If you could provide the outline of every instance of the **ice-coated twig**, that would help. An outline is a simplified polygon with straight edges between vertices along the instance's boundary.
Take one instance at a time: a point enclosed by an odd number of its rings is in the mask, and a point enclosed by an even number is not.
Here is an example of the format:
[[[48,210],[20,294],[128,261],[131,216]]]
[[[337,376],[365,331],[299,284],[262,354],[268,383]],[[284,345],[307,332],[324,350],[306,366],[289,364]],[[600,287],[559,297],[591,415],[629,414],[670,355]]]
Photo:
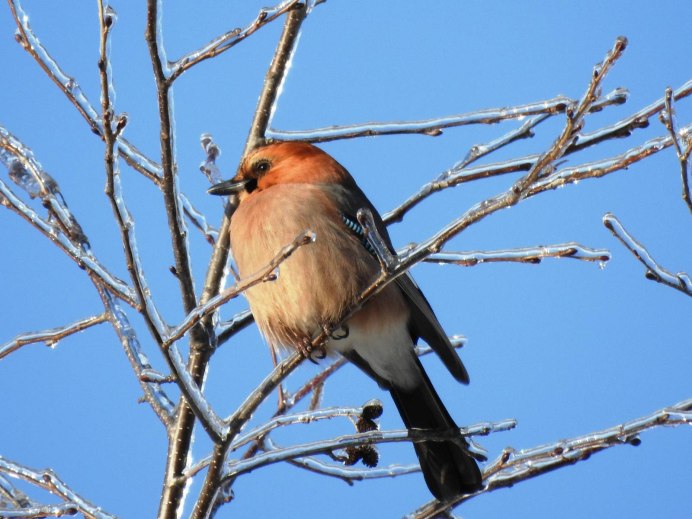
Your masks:
[[[112,326],[122,345],[129,362],[145,395],[145,399],[165,426],[169,428],[175,409],[175,405],[162,388],[160,381],[147,379],[146,374],[154,371],[147,356],[143,350],[136,333],[129,321],[127,315],[110,293],[99,283],[95,282],[96,287]]]
[[[286,0],[274,6],[261,9],[255,19],[243,29],[237,28],[227,32],[211,41],[203,47],[195,51],[186,54],[171,65],[170,81],[173,81],[184,72],[193,66],[207,59],[212,58],[230,49],[260,29],[285,13],[294,9],[303,7],[300,0]]]
[[[498,488],[509,487],[547,472],[586,460],[593,454],[618,445],[631,445],[636,446],[640,444],[639,433],[658,427],[686,425],[692,424],[692,398],[634,420],[607,429],[533,448],[518,450],[507,448],[499,455],[497,459],[485,467],[483,473],[485,486],[474,494],[463,496],[446,504],[433,500],[406,517],[410,519],[432,519],[460,504],[481,494],[493,491]]]
[[[59,476],[49,469],[39,470],[35,470],[12,461],[0,456],[0,472],[12,477],[21,479],[33,485],[44,489],[71,505],[88,518],[99,519],[116,519],[114,515],[109,514],[82,497],[75,492],[61,480]],[[22,516],[12,515],[18,517]]]
[[[221,322],[218,327],[217,332],[217,342],[219,346],[224,343],[236,333],[243,329],[253,322],[254,318],[250,310],[243,310],[232,317],[230,320]]]
[[[533,196],[544,191],[558,188],[569,183],[573,183],[583,179],[600,177],[613,172],[625,169],[630,165],[671,146],[674,139],[668,136],[651,139],[642,144],[619,155],[589,163],[563,168],[537,181],[529,190],[526,197]],[[680,129],[680,133],[687,133],[692,131],[692,124]]]
[[[342,480],[350,486],[354,485],[355,481],[361,481],[373,479],[392,478],[409,474],[420,472],[420,466],[416,464],[404,465],[394,464],[383,467],[367,468],[363,469],[341,464],[330,463],[318,458],[312,457],[303,457],[297,459],[287,460],[292,465],[322,475],[336,478]],[[263,439],[263,451],[274,451],[281,448],[269,437]]]
[[[43,45],[31,28],[28,15],[24,11],[19,0],[8,0],[17,27],[16,38],[22,47],[31,55],[41,68],[66,96],[70,102],[74,105],[96,135],[102,136],[102,122],[93,104],[89,101],[76,80],[65,73]],[[148,158],[124,138],[119,136],[117,140],[117,149],[130,166],[158,184],[160,180],[161,168],[158,164]]]
[[[153,69],[156,86],[159,114],[161,161],[162,174],[160,187],[163,193],[171,240],[177,278],[179,282],[184,311],[188,314],[196,305],[196,294],[191,270],[187,229],[180,206],[174,138],[175,134],[173,111],[170,96],[171,83],[167,81],[166,75],[169,71],[163,41],[161,0],[147,0],[147,8],[145,37]]]
[[[380,135],[419,134],[431,136],[440,136],[445,128],[476,124],[494,124],[510,119],[519,119],[529,116],[562,113],[576,104],[576,100],[563,96],[558,96],[551,99],[511,107],[493,108],[450,116],[416,121],[408,121],[381,123],[375,122],[342,126],[333,126],[308,130],[288,131],[271,129],[267,130],[267,138],[274,140],[298,140],[310,142],[324,142],[341,139]],[[618,104],[627,100],[623,90],[619,89],[619,94],[608,97],[604,102],[597,105],[597,109],[601,109],[607,104]]]
[[[222,176],[216,163],[216,161],[221,154],[221,150],[214,140],[212,134],[205,133],[200,136],[200,144],[205,153],[205,160],[200,165],[200,170],[212,185],[219,183],[222,179]]]
[[[498,175],[521,171],[528,171],[538,159],[538,155],[529,155],[523,157],[476,167],[467,167],[470,162],[465,159],[440,175],[436,179],[425,184],[414,194],[397,207],[383,216],[383,220],[388,224],[401,221],[407,212],[431,195],[439,191],[467,182]],[[630,136],[632,129],[649,125],[647,120],[664,108],[664,99],[660,99],[628,117],[614,124],[589,133],[577,133],[574,142],[568,146],[564,154],[567,155],[608,139]],[[692,94],[692,79],[673,92],[673,98],[679,100]],[[638,157],[633,149],[626,153],[633,162],[643,159],[649,154],[660,150],[654,147]],[[625,93],[617,93],[616,97],[623,97]],[[616,91],[610,93],[606,98],[615,95]],[[602,97],[591,107],[597,106]],[[602,161],[593,162],[594,166]],[[654,138],[651,143],[656,143]],[[470,153],[473,154],[473,147]]]
[[[115,11],[103,0],[99,0],[100,54],[98,63],[101,89],[101,100],[103,125],[102,129],[105,146],[104,159],[106,174],[106,185],[105,192],[109,200],[119,228],[128,270],[141,304],[139,309],[156,338],[167,332],[168,328],[160,314],[152,297],[139,255],[134,227],[135,223],[127,207],[122,191],[118,159],[118,152],[115,146],[118,134],[123,130],[125,122],[122,117],[115,120],[114,109],[112,105],[113,91],[109,53],[109,36],[116,19]]]
[[[166,336],[163,342],[163,349],[167,348],[173,343],[179,339],[188,331],[205,317],[209,315],[218,308],[244,291],[253,286],[260,283],[273,281],[277,275],[276,271],[284,261],[290,257],[298,248],[313,243],[317,237],[313,232],[308,230],[300,234],[289,244],[283,247],[275,257],[264,267],[257,272],[240,281],[231,287],[227,288],[218,295],[212,298],[206,303],[195,308],[189,313],[181,323]]]
[[[0,179],[0,205],[4,205],[19,215],[53,242],[78,264],[81,268],[85,268],[100,279],[103,284],[111,291],[130,305],[134,307],[138,307],[138,299],[135,291],[123,281],[111,274],[93,255],[90,251],[86,251],[72,242],[69,237],[64,234],[59,227],[46,221],[14,194],[4,182]]]
[[[62,327],[54,328],[36,332],[30,332],[16,336],[13,340],[0,346],[0,359],[28,344],[39,343],[44,343],[46,346],[53,347],[61,340],[73,334],[75,334],[92,326],[105,322],[109,319],[106,314],[99,314],[83,319]]]
[[[646,267],[645,277],[649,279],[676,289],[684,293],[689,296],[692,296],[692,281],[687,273],[682,272],[675,274],[670,272],[658,264],[652,257],[646,248],[633,237],[624,227],[614,214],[608,213],[603,217],[603,224],[635,257],[641,263]]]
[[[643,128],[649,126],[649,119],[656,114],[662,111],[665,107],[665,99],[664,97],[657,100],[633,114],[617,122],[594,131],[581,133],[578,135],[576,140],[571,146],[570,151],[577,151],[609,139],[626,137],[631,135],[632,131],[638,128]],[[692,78],[673,92],[673,99],[678,101],[692,94]]]
[[[690,170],[688,162],[692,148],[692,135],[689,131],[684,134],[676,132],[675,112],[673,108],[673,91],[671,87],[668,87],[665,92],[665,109],[661,114],[661,120],[671,136],[681,169],[682,191],[682,197],[690,212],[692,212],[692,199],[690,193]],[[680,144],[682,139],[685,144]]]
[[[334,438],[296,445],[272,451],[267,451],[248,459],[227,462],[227,472],[223,479],[234,478],[243,473],[249,472],[274,463],[316,454],[329,454],[334,451],[365,444],[372,444],[398,442],[421,442],[433,440],[448,440],[459,436],[468,437],[488,434],[510,430],[516,426],[516,420],[506,420],[499,422],[486,422],[457,430],[445,432],[414,430],[401,430],[381,431],[377,430],[346,435]]]
[[[0,517],[13,519],[28,518],[32,518],[41,519],[47,517],[58,517],[73,516],[79,513],[78,507],[70,503],[62,503],[54,505],[36,505],[28,507],[23,507],[18,509],[14,508],[2,508],[0,505]]]
[[[226,485],[221,485],[220,480],[227,451],[230,443],[260,404],[303,359],[302,355],[296,353],[278,365],[265,381],[247,399],[238,410],[230,424],[230,429],[226,441],[216,446],[199,496],[191,515],[192,519],[206,519],[213,510],[218,496],[225,493]],[[288,14],[271,63],[267,71],[246,143],[243,156],[263,141],[295,48],[302,23],[307,14],[309,6],[292,10]],[[219,238],[214,247],[205,282],[204,290],[200,303],[204,304],[220,292],[228,256],[230,241],[230,218],[233,212],[233,204],[229,204],[219,231]],[[174,465],[173,472],[177,475],[184,472],[187,462],[187,451],[175,448],[169,452],[169,468]],[[162,496],[160,512],[166,512],[171,517],[176,517],[176,509],[163,503],[170,502],[173,492],[183,495],[184,484],[182,480],[170,493],[166,487]],[[190,360],[193,372],[205,373],[208,355],[193,353]],[[182,411],[176,428],[188,437],[192,431],[192,425]]]
[[[218,238],[218,231],[207,223],[207,220],[204,214],[195,209],[189,199],[183,193],[179,193],[179,199],[184,213],[192,224],[203,233],[207,241],[210,245],[214,244]]]
[[[487,251],[468,251],[458,252],[446,251],[430,255],[423,261],[432,263],[445,264],[453,264],[463,266],[474,266],[485,263],[500,262],[511,262],[537,264],[541,262],[543,258],[568,258],[590,262],[605,263],[611,259],[610,252],[604,249],[593,249],[574,242],[568,243],[522,248]]]

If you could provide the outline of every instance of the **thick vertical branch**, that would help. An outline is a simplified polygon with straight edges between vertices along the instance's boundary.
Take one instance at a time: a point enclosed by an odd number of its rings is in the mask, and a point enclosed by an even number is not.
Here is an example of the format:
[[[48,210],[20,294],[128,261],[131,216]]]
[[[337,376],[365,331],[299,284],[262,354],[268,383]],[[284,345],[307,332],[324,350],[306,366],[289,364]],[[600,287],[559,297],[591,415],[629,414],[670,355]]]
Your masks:
[[[285,77],[294,50],[301,25],[307,14],[307,7],[290,11],[288,15],[271,64],[267,72],[244,151],[244,155],[262,143],[279,93],[281,84]],[[225,442],[216,445],[203,487],[192,515],[194,519],[206,518],[212,513],[222,474],[222,470],[228,447],[242,425],[236,428],[232,427],[232,434],[228,434]],[[231,200],[227,207],[226,213],[219,234],[219,238],[215,246],[207,275],[202,301],[203,304],[220,292],[230,244],[230,219],[235,208],[235,201]],[[193,352],[190,361],[191,370],[204,369],[208,360]],[[293,358],[292,370],[299,363],[298,359]]]

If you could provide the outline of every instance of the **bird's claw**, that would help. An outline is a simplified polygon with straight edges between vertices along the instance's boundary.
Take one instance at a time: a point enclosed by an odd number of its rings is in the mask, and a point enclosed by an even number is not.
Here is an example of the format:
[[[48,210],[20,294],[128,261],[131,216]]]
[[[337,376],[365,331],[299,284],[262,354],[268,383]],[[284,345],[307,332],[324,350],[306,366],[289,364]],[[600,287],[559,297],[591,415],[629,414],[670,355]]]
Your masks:
[[[298,342],[298,350],[306,359],[315,364],[318,364],[318,360],[324,359],[327,355],[325,346],[322,344],[316,347],[312,346],[312,342],[308,337]]]

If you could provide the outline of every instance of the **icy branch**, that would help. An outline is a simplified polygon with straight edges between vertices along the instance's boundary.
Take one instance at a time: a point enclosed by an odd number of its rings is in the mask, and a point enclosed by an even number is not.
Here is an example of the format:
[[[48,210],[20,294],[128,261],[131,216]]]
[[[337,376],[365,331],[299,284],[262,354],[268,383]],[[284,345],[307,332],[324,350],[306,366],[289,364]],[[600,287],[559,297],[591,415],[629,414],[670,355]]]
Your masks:
[[[35,470],[11,461],[0,456],[0,473],[4,473],[11,477],[21,479],[31,484],[44,489],[63,500],[88,518],[99,519],[117,519],[112,515],[107,513],[80,496],[72,490],[50,469],[40,470]],[[13,510],[12,517],[22,517]]]
[[[665,109],[660,115],[661,120],[670,134],[677,155],[681,170],[682,188],[682,197],[688,208],[692,213],[692,199],[690,193],[690,170],[688,160],[692,151],[692,135],[689,131],[678,134],[675,129],[676,125],[675,117],[675,113],[673,109],[673,93],[672,88],[668,87],[665,93]],[[682,139],[685,144],[680,144]]]
[[[594,249],[580,245],[575,242],[568,243],[533,247],[487,251],[470,251],[458,252],[446,251],[430,255],[424,259],[425,262],[441,264],[453,264],[463,266],[474,266],[485,263],[502,262],[511,262],[537,264],[541,262],[543,258],[569,258],[578,260],[603,264],[611,259],[610,252],[604,249]]]
[[[207,223],[206,216],[194,208],[194,207],[188,198],[183,193],[179,193],[179,199],[184,213],[192,224],[201,231],[210,245],[214,245],[214,244],[218,238],[218,231]]]
[[[217,338],[218,346],[222,344],[239,331],[243,329],[253,322],[254,318],[250,310],[243,310],[234,316],[230,320],[221,322],[218,327],[217,332]]]
[[[0,181],[0,205],[4,205],[18,214],[53,242],[65,252],[82,268],[86,268],[97,277],[114,293],[130,305],[136,307],[138,303],[136,294],[126,283],[112,275],[93,255],[90,251],[86,251],[72,242],[69,237],[64,234],[59,227],[48,222],[39,216],[36,212],[17,197],[1,179]]]
[[[411,519],[431,519],[474,497],[494,490],[498,488],[509,487],[547,472],[588,459],[592,454],[617,445],[631,445],[636,446],[640,444],[639,434],[647,430],[662,426],[692,425],[692,398],[660,410],[649,415],[611,428],[554,443],[517,451],[512,448],[506,448],[498,458],[487,466],[483,472],[485,485],[483,489],[473,494],[460,497],[455,501],[443,504],[438,501],[432,501],[423,506],[407,517]]]
[[[129,362],[144,393],[145,398],[164,425],[169,426],[175,410],[175,405],[164,391],[159,381],[149,380],[145,375],[154,371],[147,356],[142,349],[136,333],[130,323],[126,314],[112,295],[99,284],[95,283],[111,324],[123,347]]]
[[[19,335],[9,342],[0,346],[0,359],[28,344],[39,343],[43,343],[50,348],[54,348],[60,340],[77,333],[90,327],[104,322],[108,319],[106,314],[100,314],[83,319],[62,327],[54,328],[36,332],[32,332]]]
[[[450,439],[458,436],[469,437],[477,435],[483,435],[510,430],[516,426],[516,422],[512,420],[506,420],[494,423],[486,422],[446,433],[431,431],[410,430],[372,431],[357,433],[293,446],[265,452],[250,459],[228,462],[227,473],[223,479],[234,478],[243,473],[249,472],[271,464],[317,454],[330,454],[335,451],[365,444],[373,444],[397,442],[412,442]]]
[[[88,99],[75,79],[66,74],[52,57],[31,28],[29,24],[29,17],[24,11],[19,0],[8,0],[17,27],[16,38],[19,44],[31,55],[41,68],[66,96],[70,102],[74,105],[96,135],[103,136],[103,129],[102,122],[94,106]],[[117,138],[117,148],[119,152],[132,167],[158,184],[160,180],[161,167],[141,153],[137,148],[122,137]]]
[[[128,270],[141,304],[140,311],[143,315],[154,336],[158,338],[167,331],[168,327],[163,320],[153,300],[141,262],[134,230],[135,223],[127,207],[122,191],[117,151],[115,147],[117,136],[124,127],[124,119],[115,120],[112,99],[114,98],[109,55],[109,35],[116,18],[114,11],[101,0],[99,0],[100,45],[99,72],[101,87],[101,96],[103,131],[103,137],[105,145],[104,158],[106,173],[106,185],[105,192],[110,202],[120,232]]]
[[[431,136],[440,136],[445,128],[477,124],[495,124],[510,119],[521,119],[528,116],[545,115],[550,115],[564,112],[576,104],[574,100],[564,96],[558,96],[552,99],[511,107],[493,108],[450,116],[414,121],[391,122],[387,123],[372,122],[343,126],[336,126],[307,130],[296,131],[268,130],[267,137],[274,140],[297,140],[311,142],[324,142],[341,139],[380,135],[419,134]],[[598,110],[609,104],[619,104],[626,101],[626,92],[620,89],[618,95],[609,96],[601,103],[596,106]]]
[[[243,29],[237,28],[227,32],[213,40],[203,47],[182,57],[171,65],[171,73],[168,81],[172,82],[184,72],[193,66],[207,59],[212,58],[230,49],[260,29],[285,13],[297,8],[303,7],[300,0],[287,0],[269,8],[262,8],[255,19],[247,26]]]
[[[645,278],[658,282],[678,290],[689,296],[692,296],[692,281],[687,273],[681,272],[677,274],[673,274],[658,264],[652,257],[644,246],[640,243],[630,234],[625,229],[617,218],[612,213],[607,213],[603,218],[603,222],[605,226],[635,257],[641,263],[646,267]]]

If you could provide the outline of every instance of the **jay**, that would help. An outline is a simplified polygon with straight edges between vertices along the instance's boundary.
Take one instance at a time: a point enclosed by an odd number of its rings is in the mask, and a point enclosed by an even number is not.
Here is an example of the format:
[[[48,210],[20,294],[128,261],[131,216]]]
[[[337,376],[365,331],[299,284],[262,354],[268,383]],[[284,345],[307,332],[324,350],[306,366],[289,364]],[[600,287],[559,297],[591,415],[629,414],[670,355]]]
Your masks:
[[[241,277],[247,276],[266,266],[282,248],[307,228],[316,233],[315,244],[299,249],[280,266],[280,274],[276,280],[251,287],[245,292],[257,325],[271,347],[291,347],[306,352],[311,341],[326,325],[336,324],[357,298],[376,279],[381,265],[372,250],[356,217],[358,209],[365,208],[372,212],[378,232],[394,252],[383,220],[348,171],[327,153],[309,143],[297,142],[279,142],[254,149],[247,155],[233,179],[214,185],[208,193],[219,195],[238,194],[239,204],[231,220],[231,248]],[[466,385],[469,381],[468,374],[424,295],[408,272],[399,276],[350,317],[325,345],[326,352],[341,354],[389,391],[406,427],[411,429],[452,435],[457,426],[440,399],[414,351],[418,338],[424,339],[440,357],[455,379]],[[446,500],[481,489],[482,476],[464,438],[460,435],[454,438],[417,441],[414,446],[428,488],[437,499]]]

